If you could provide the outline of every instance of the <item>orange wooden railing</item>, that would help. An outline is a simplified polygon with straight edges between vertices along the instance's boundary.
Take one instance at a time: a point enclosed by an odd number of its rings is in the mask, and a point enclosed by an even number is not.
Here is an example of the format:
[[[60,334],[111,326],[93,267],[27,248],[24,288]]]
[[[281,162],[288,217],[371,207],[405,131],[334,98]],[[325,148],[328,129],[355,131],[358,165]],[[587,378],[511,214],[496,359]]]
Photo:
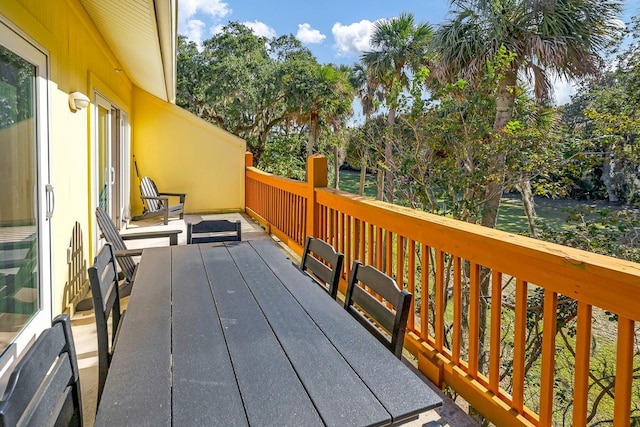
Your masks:
[[[612,418],[615,426],[630,426],[633,389],[640,385],[634,379],[635,322],[640,321],[640,265],[413,210],[327,188],[327,160],[320,156],[310,157],[308,163],[308,182],[302,183],[270,175],[253,168],[248,154],[246,173],[246,211],[297,252],[301,253],[305,236],[309,234],[323,239],[345,254],[343,278],[348,276],[351,263],[356,259],[374,266],[392,276],[414,294],[413,313],[409,320],[405,348],[417,358],[418,366],[436,385],[453,389],[489,420],[498,425],[546,426],[553,424],[556,341],[559,298],[578,305],[575,335],[575,367],[573,373],[573,426],[585,425],[589,408],[589,396],[593,311],[603,310],[617,316],[617,342],[615,354],[615,389],[608,394],[614,398]],[[544,290],[541,304],[542,322],[541,361],[537,370],[539,376],[533,382],[525,377],[528,304],[534,288]],[[510,375],[505,376],[501,360],[504,342],[512,343]],[[480,337],[482,309],[486,309],[487,331],[484,340]],[[507,299],[503,293],[508,287],[514,299]],[[482,346],[488,351],[488,358],[483,358]],[[512,314],[506,323],[505,312]]]

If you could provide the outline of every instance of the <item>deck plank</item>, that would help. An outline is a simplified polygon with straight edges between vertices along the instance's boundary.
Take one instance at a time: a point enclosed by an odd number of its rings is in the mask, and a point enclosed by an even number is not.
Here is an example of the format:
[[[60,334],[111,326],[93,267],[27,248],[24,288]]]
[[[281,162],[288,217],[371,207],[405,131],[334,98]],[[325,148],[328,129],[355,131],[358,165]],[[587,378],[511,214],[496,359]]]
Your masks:
[[[249,422],[253,425],[268,425],[272,426],[299,425],[309,426],[322,425],[322,421],[269,325],[227,250],[221,250],[220,244],[202,244],[200,248],[220,317]]]
[[[96,420],[96,425],[112,425],[116,426],[137,425],[171,426],[171,261],[171,250],[167,247],[148,249],[150,256],[143,257],[138,267],[138,277],[132,289],[131,300],[122,324],[116,348],[116,353],[127,354],[127,358],[114,357],[108,375]],[[137,327],[127,327],[133,323]],[[138,293],[145,297],[137,298]]]
[[[172,332],[173,376],[173,424],[177,426],[215,425],[238,426],[246,426],[248,423],[220,322],[211,292],[199,249],[197,245],[186,245],[173,248],[172,255],[172,276],[173,328]]]
[[[228,245],[229,251],[270,325],[327,426],[337,426],[386,425],[391,423],[391,416],[380,403],[304,310],[282,284],[250,245]],[[299,271],[297,276],[291,278],[296,282],[307,277]],[[323,295],[327,303],[331,301],[330,295]]]

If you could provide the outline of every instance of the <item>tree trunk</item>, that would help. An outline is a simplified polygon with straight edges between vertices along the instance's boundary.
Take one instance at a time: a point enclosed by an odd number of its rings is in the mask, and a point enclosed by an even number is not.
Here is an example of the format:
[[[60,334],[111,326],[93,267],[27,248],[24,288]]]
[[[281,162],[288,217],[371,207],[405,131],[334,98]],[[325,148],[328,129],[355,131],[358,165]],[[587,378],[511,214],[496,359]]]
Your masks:
[[[393,161],[393,129],[395,121],[396,112],[396,108],[390,108],[388,115],[388,120],[387,124],[388,128],[385,137],[385,152],[384,156],[386,170],[385,177],[384,193],[386,197],[386,201],[393,204],[394,196],[394,184]]]
[[[340,175],[339,173],[340,169],[340,165],[341,163],[339,158],[340,156],[339,151],[339,147],[336,145],[334,149],[334,171],[335,169],[334,177],[334,187],[337,191],[339,188]]]
[[[531,238],[537,238],[537,234],[535,222],[536,215],[535,208],[535,203],[531,187],[530,173],[522,171],[520,176],[517,188],[521,195],[525,212],[527,216]]]
[[[504,189],[504,179],[505,171],[506,153],[503,152],[496,154],[494,162],[490,167],[488,171],[491,177],[485,191],[485,205],[482,217],[481,224],[491,228],[495,228],[497,223],[497,215],[500,202]],[[506,126],[511,119],[515,100],[516,75],[515,71],[508,71],[500,82],[499,92],[497,99],[497,110],[493,129],[495,139],[504,131]]]
[[[378,166],[377,171],[377,200],[383,200],[385,173],[384,169],[382,167]]]
[[[359,190],[359,195],[362,196],[364,195],[365,182],[366,178],[367,162],[367,158],[366,154],[362,156],[361,163],[360,173]]]
[[[485,190],[485,198],[484,211],[482,215],[481,225],[496,229],[498,211],[504,187],[506,152],[499,152],[494,158],[494,162],[489,168],[490,179]],[[511,119],[514,106],[517,70],[508,70],[501,80],[496,104],[497,110],[493,130],[493,141],[497,141],[499,136],[504,130],[506,126]],[[482,268],[480,274],[480,294],[479,327],[479,356],[478,367],[481,373],[487,362],[485,347],[485,340],[487,335],[488,319],[488,299],[490,295],[491,273],[489,269]],[[486,422],[483,416],[474,410],[470,410],[470,415],[483,426]]]
[[[312,111],[310,115],[309,133],[309,137],[307,147],[307,158],[314,154],[313,153],[314,146],[316,145],[318,133],[318,125],[319,115],[317,111]]]
[[[611,152],[607,152],[603,161],[602,178],[604,184],[608,195],[609,202],[618,202],[619,200],[612,187],[611,182],[614,167],[611,160]]]

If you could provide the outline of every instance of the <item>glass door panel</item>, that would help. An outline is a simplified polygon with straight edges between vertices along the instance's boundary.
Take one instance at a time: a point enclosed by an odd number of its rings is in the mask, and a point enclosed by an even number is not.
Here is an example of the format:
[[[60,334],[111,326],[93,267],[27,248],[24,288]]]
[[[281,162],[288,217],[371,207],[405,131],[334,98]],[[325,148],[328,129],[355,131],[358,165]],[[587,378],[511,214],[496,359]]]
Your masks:
[[[110,128],[109,122],[110,120],[110,110],[104,107],[98,103],[97,110],[97,175],[98,195],[98,206],[109,214],[110,212],[110,167],[110,146],[109,142]]]
[[[48,180],[48,147],[46,129],[46,56],[0,22],[0,109],[0,353],[4,352],[11,343],[18,342],[17,352],[51,320],[50,261],[49,226],[44,199],[44,187]]]
[[[125,163],[122,156],[127,152],[127,137],[125,125],[126,115],[111,102],[100,94],[96,93],[96,122],[95,127],[96,143],[95,156],[97,205],[108,214],[118,229],[122,227],[124,218],[123,211],[123,197],[126,193],[127,182],[123,177]],[[103,245],[98,237],[96,250]]]

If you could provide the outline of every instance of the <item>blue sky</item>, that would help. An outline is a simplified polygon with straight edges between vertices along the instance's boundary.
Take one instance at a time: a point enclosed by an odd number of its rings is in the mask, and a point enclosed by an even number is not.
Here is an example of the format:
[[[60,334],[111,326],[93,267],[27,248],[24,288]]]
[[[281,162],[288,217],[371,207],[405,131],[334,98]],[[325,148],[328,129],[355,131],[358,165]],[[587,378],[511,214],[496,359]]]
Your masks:
[[[377,20],[397,16],[403,12],[410,12],[414,14],[416,21],[429,23],[435,26],[447,19],[447,13],[450,7],[450,0],[325,0],[321,2],[286,0],[255,1],[239,0],[179,0],[178,32],[199,43],[209,38],[230,21],[240,22],[252,28],[255,33],[268,37],[294,34],[310,49],[321,63],[353,64],[358,61],[361,52],[369,49],[368,43],[373,24]],[[559,81],[556,87],[556,98],[559,103],[567,102],[572,91],[570,86]],[[627,22],[632,15],[637,15],[640,11],[640,0],[626,0],[624,18]]]

